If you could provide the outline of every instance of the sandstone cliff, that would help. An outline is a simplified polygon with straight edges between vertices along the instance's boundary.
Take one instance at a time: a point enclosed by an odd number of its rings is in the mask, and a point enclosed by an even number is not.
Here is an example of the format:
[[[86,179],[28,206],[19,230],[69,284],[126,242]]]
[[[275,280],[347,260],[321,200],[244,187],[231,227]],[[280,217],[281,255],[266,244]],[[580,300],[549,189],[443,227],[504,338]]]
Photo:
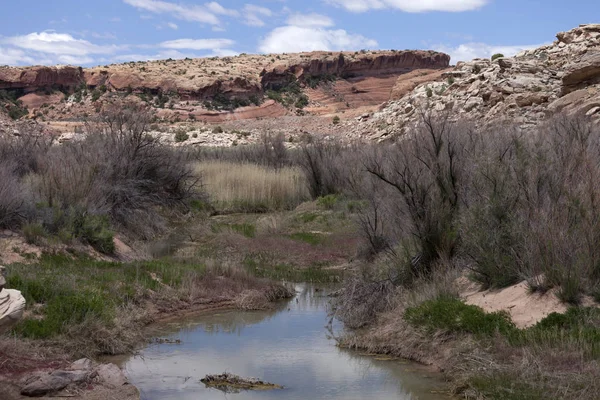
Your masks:
[[[44,110],[50,119],[73,118],[79,113],[91,113],[102,99],[114,93],[138,94],[146,99],[156,100],[148,102],[160,109],[162,117],[199,118],[207,121],[275,116],[283,113],[285,108],[262,103],[266,92],[270,90],[280,90],[292,82],[296,82],[306,89],[308,80],[313,85],[325,77],[329,82],[337,80],[351,80],[356,83],[364,79],[376,79],[376,89],[385,93],[384,99],[379,95],[370,102],[374,105],[388,100],[396,77],[414,70],[442,69],[448,67],[450,57],[445,54],[429,51],[364,51],[360,52],[316,52],[296,54],[266,55],[240,55],[235,57],[135,62],[83,69],[76,67],[32,67],[22,68],[0,67],[0,89],[8,90],[18,94],[22,103],[32,111],[47,106],[53,105],[61,109],[54,112]],[[92,101],[88,98],[91,92],[101,90]],[[250,107],[243,110],[232,111],[240,107]],[[214,112],[224,109],[230,112]]]
[[[422,84],[398,100],[391,101],[376,114],[361,116],[359,125],[352,128],[352,136],[359,135],[380,140],[402,134],[419,122],[419,110],[430,110],[434,113],[448,113],[453,120],[471,120],[478,124],[485,124],[492,121],[505,120],[516,123],[523,129],[528,129],[558,112],[579,113],[600,119],[600,24],[587,24],[557,35],[557,40],[550,45],[523,52],[511,58],[500,58],[493,61],[486,59],[476,59],[470,62],[458,63],[454,69],[442,73],[439,81]]]

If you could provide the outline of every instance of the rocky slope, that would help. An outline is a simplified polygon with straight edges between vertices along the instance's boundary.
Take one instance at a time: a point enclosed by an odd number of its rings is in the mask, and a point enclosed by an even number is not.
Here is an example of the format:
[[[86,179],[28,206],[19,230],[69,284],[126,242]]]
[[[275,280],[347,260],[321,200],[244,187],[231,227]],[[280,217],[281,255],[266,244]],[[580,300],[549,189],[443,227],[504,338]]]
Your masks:
[[[556,112],[579,113],[600,119],[600,24],[587,24],[557,35],[557,40],[553,43],[533,50],[525,51],[511,58],[500,58],[493,61],[482,59],[458,63],[454,69],[441,73],[441,80],[420,85],[400,99],[388,102],[379,112],[359,117],[360,124],[347,124],[351,136],[360,136],[381,140],[402,134],[419,122],[419,110],[426,109],[438,114],[448,113],[453,120],[471,120],[478,124],[486,124],[492,121],[507,120],[517,123],[522,129],[528,129]]]
[[[338,82],[349,88],[369,79],[368,90],[356,90],[355,94],[361,104],[375,105],[387,100],[397,78],[403,74],[416,70],[436,70],[448,67],[450,58],[446,54],[429,51],[362,51],[358,52],[319,52],[273,55],[241,55],[234,57],[136,62],[84,69],[77,67],[30,67],[22,68],[0,67],[0,90],[8,91],[18,98],[30,111],[30,115],[49,120],[68,120],[92,113],[109,97],[118,94],[122,96],[133,94],[159,109],[159,117],[169,120],[195,119],[210,122],[262,117],[268,118],[281,116],[311,103],[311,92],[306,100],[296,101],[310,88],[316,89],[326,84],[334,90]],[[288,93],[297,90],[288,104],[277,95],[268,96],[284,105],[265,102],[268,92]],[[316,99],[323,94],[317,91]],[[377,95],[371,95],[372,89]]]

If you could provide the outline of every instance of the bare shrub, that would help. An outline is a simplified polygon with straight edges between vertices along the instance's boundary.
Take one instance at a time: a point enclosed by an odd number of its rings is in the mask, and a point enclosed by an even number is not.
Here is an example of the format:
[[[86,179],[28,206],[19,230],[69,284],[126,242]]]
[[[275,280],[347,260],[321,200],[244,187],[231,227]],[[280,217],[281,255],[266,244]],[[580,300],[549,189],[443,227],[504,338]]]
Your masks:
[[[343,147],[339,142],[313,139],[302,144],[298,158],[298,162],[305,174],[310,194],[314,198],[339,193],[342,186],[342,169],[340,163]]]
[[[418,254],[410,264],[411,274],[416,277],[429,274],[432,265],[439,259],[449,259],[454,256],[458,242],[456,227],[460,201],[460,183],[463,172],[464,154],[470,143],[469,131],[453,125],[445,118],[436,121],[429,114],[423,114],[423,125],[413,136],[404,138],[395,148],[378,147],[365,162],[366,171],[391,188],[394,194],[392,208],[400,233],[400,240],[404,250]]]
[[[27,200],[28,196],[22,184],[21,179],[17,176],[16,171],[18,168],[13,162],[0,159],[0,228],[12,228],[19,227],[24,220],[25,222],[31,207]]]

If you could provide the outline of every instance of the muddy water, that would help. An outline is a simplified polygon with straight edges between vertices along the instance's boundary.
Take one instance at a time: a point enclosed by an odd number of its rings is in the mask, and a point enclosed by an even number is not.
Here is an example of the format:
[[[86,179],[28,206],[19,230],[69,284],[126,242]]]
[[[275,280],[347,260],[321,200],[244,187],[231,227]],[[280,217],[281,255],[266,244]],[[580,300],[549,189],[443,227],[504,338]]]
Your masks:
[[[327,298],[324,292],[307,285],[298,285],[296,298],[269,312],[222,312],[192,318],[165,326],[159,334],[161,338],[167,338],[173,341],[180,340],[181,344],[154,344],[144,349],[140,355],[124,362],[125,372],[142,393],[142,399],[232,399],[236,400],[259,399],[343,399],[348,400],[371,399],[411,399],[432,400],[449,399],[447,395],[441,394],[445,387],[443,382],[420,366],[397,360],[383,360],[338,348],[328,336]],[[284,386],[284,390],[234,393],[225,393],[205,387],[199,380],[207,374],[221,373],[226,371],[246,377],[256,377]],[[334,331],[342,328],[333,324]]]

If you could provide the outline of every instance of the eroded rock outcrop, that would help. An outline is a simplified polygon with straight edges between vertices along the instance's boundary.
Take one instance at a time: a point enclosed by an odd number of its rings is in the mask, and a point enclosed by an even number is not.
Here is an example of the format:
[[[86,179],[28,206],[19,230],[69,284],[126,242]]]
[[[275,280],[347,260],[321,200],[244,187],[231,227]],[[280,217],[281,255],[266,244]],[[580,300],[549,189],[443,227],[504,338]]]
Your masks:
[[[419,110],[427,109],[434,113],[448,113],[453,120],[469,120],[479,124],[487,124],[494,121],[505,120],[515,123],[526,130],[558,112],[585,114],[600,119],[600,24],[580,25],[571,31],[559,33],[553,44],[522,52],[514,57],[494,60],[480,59],[458,63],[454,69],[444,72],[438,81],[420,85],[399,100],[390,102],[378,112],[366,118],[355,128],[353,134],[380,140],[401,135],[415,126],[420,121]]]
[[[0,334],[8,330],[17,322],[22,318],[25,307],[25,300],[20,291],[11,289],[5,289],[6,282],[5,277],[5,267],[0,266]]]
[[[118,398],[127,399],[134,398],[139,394],[136,388],[128,384],[128,381],[121,369],[117,366],[109,363],[96,365],[90,359],[81,359],[74,362],[67,369],[35,372],[22,380],[21,395],[31,397],[37,397],[49,395],[54,395],[58,397],[70,397],[82,386],[87,385],[100,394],[109,390],[110,398]],[[99,396],[93,398],[103,398]]]

